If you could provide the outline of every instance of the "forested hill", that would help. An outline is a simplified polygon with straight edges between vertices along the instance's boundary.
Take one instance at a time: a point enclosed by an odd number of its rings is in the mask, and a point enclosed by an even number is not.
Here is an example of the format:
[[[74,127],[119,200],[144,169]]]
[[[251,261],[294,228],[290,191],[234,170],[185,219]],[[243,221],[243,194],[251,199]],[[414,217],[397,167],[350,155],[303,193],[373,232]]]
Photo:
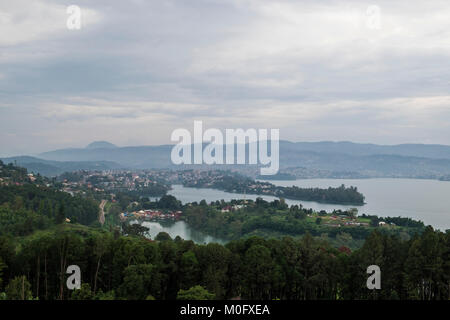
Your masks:
[[[0,185],[4,184],[3,185],[11,183],[20,183],[29,182],[30,180],[27,174],[27,169],[15,166],[11,163],[7,164],[4,164],[0,159]]]
[[[4,213],[20,212],[25,216],[27,211],[31,216],[35,215],[48,218],[50,222],[54,223],[62,222],[66,217],[73,222],[78,222],[87,226],[97,220],[99,210],[98,206],[98,202],[92,199],[87,199],[80,196],[72,196],[68,193],[57,191],[48,187],[38,186],[30,184],[19,186],[15,185],[9,186],[0,186],[0,209]],[[36,228],[30,223],[30,228]],[[4,226],[4,224],[0,227],[0,231]],[[16,218],[20,219],[19,214]],[[8,230],[3,231],[8,232]]]
[[[79,195],[73,196],[65,192],[58,191],[51,185],[49,180],[39,175],[28,174],[26,169],[10,164],[6,165],[0,162],[0,235],[24,236],[29,234],[38,229],[44,229],[56,224],[62,223],[67,218],[73,222],[78,222],[85,225],[89,225],[96,221],[99,209],[97,201],[88,197],[83,197]]]

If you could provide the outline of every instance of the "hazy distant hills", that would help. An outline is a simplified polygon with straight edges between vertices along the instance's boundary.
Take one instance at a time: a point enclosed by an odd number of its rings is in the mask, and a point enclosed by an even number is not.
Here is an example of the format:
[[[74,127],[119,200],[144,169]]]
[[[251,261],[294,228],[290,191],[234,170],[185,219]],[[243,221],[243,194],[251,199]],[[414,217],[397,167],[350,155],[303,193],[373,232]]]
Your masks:
[[[339,142],[293,143],[285,141],[281,143],[280,152],[282,167],[301,167],[311,169],[326,170],[330,172],[347,172],[367,177],[407,177],[439,179],[450,173],[450,146],[436,145],[407,144],[392,146],[388,146],[369,144],[359,144],[348,142]]]
[[[87,147],[86,145],[86,149],[110,149],[117,148],[117,146],[109,142],[105,141],[97,141],[90,143]]]
[[[331,172],[352,172],[367,177],[405,177],[428,178],[439,178],[450,173],[450,159],[436,159],[417,157],[411,157],[395,155],[383,155],[355,156],[344,154],[323,153],[300,151],[297,153],[288,154],[283,160],[284,166],[293,167],[299,167],[323,170],[327,170]]]
[[[58,161],[46,160],[34,157],[26,156],[16,156],[18,157],[0,158],[5,163],[14,163],[21,167],[25,167],[30,172],[39,173],[46,176],[54,176],[60,174],[64,172],[82,170],[100,170],[117,169],[121,168],[121,165],[110,161]]]
[[[302,172],[308,171],[318,172],[317,177],[326,176],[342,176],[342,172],[349,176],[378,177],[410,177],[439,179],[450,175],[450,146],[440,145],[406,144],[389,146],[385,145],[363,144],[348,142],[298,142],[280,141],[280,167],[282,172],[297,174],[296,168],[301,168]],[[51,151],[40,154],[39,158],[27,157],[16,157],[17,162],[31,170],[50,175],[64,171],[83,169],[108,169],[121,168],[140,169],[163,168],[180,168],[172,164],[170,156],[173,145],[120,147],[105,141],[98,141],[92,143],[85,148],[73,148]]]
[[[438,159],[450,159],[450,146],[443,145],[423,144],[411,144],[389,145],[363,144],[348,142],[331,142],[327,141],[319,142],[297,142],[281,141],[284,151],[310,151],[322,153],[336,153],[352,155],[355,156],[382,155],[392,155],[429,158]]]
[[[73,149],[64,149],[47,152],[40,154],[39,157],[47,160],[66,161],[102,161],[107,160],[115,162],[127,168],[165,168],[171,166],[170,154],[172,149],[172,145],[150,146],[126,147],[108,147],[92,148],[92,144],[85,148]]]

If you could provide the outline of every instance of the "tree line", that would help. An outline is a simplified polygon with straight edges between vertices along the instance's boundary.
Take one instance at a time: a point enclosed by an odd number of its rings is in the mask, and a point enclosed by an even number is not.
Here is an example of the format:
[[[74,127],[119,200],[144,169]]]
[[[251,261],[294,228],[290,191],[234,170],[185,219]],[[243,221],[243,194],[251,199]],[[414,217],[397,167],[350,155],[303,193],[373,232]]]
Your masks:
[[[307,216],[313,213],[313,209],[307,209],[297,205],[289,207],[283,199],[269,202],[257,197],[256,201],[247,200],[245,207],[237,211],[227,212],[219,209],[226,204],[219,202],[207,204],[204,200],[199,203],[194,202],[183,208],[183,217],[192,228],[225,240],[234,240],[254,234],[270,237],[278,237],[282,235],[299,236],[308,232],[314,236],[319,237],[326,234],[331,240],[344,233],[352,239],[361,240],[367,238],[374,229],[378,228],[378,221],[394,222],[398,224],[396,228],[386,228],[379,231],[388,234],[394,234],[409,238],[424,231],[425,227],[423,223],[407,218],[379,218],[375,216],[361,216],[363,217],[376,219],[372,226],[348,226],[334,227],[308,221]],[[346,212],[340,211],[334,213],[350,215]]]
[[[27,239],[18,247],[13,238],[0,237],[0,272],[2,297],[8,299],[36,298],[44,299],[180,299],[188,297],[192,299],[227,299],[239,297],[243,299],[292,299],[297,300],[320,299],[400,299],[445,300],[450,298],[450,234],[436,231],[429,227],[421,234],[407,241],[375,231],[367,238],[363,246],[354,252],[344,247],[336,249],[308,234],[300,239],[287,238],[266,240],[257,236],[230,242],[224,246],[214,243],[202,245],[176,238],[159,237],[159,241],[150,241],[143,237],[126,236],[85,227],[67,227]],[[82,271],[82,289],[73,291],[66,289],[66,267],[73,264],[78,265]],[[381,290],[369,290],[366,286],[367,275],[366,270],[369,265],[378,265],[381,270]]]
[[[25,184],[20,186],[13,185],[7,186],[0,186],[0,204],[3,208],[3,212],[10,210],[21,210],[21,212],[31,211],[41,216],[46,217],[52,221],[61,222],[60,220],[67,217],[74,222],[78,222],[85,225],[89,225],[96,221],[99,209],[98,202],[91,198],[85,198],[79,195],[72,196],[68,193],[57,191],[49,187],[38,186],[31,184]],[[30,213],[23,213],[30,215]]]

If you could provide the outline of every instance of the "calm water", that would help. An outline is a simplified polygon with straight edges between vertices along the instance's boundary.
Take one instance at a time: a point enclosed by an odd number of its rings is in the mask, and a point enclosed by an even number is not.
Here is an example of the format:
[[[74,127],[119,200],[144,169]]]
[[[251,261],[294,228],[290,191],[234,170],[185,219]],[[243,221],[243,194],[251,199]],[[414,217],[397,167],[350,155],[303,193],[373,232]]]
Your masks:
[[[342,184],[349,186],[356,186],[365,196],[366,205],[358,207],[360,213],[372,214],[380,216],[395,216],[410,217],[424,222],[442,230],[450,229],[450,182],[444,181],[413,179],[392,179],[384,178],[380,179],[308,179],[292,181],[268,181],[276,185],[282,186],[317,187],[321,188],[336,187]],[[226,201],[233,199],[255,199],[259,196],[253,195],[236,194],[210,189],[186,188],[180,185],[175,185],[169,193],[184,203],[196,201],[198,202],[204,199],[208,202],[224,199]],[[305,201],[286,200],[287,205],[300,204],[307,208],[330,211],[334,209],[346,209],[354,206],[331,205]],[[271,201],[277,198],[270,196],[261,196],[266,200]]]
[[[200,232],[193,230],[183,221],[173,221],[155,222],[143,221],[142,225],[149,228],[149,232],[151,239],[155,238],[159,232],[166,232],[174,239],[177,235],[186,240],[191,240],[196,243],[201,244],[213,242],[224,244],[225,242],[220,239],[210,236],[204,234]]]

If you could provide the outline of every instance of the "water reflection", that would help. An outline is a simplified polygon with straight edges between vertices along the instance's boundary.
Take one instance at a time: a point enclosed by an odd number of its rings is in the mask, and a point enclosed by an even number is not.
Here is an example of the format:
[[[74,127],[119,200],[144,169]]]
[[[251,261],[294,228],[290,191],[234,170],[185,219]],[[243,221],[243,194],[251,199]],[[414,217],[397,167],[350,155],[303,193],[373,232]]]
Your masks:
[[[185,240],[191,240],[198,244],[217,243],[222,244],[226,243],[224,240],[214,237],[205,234],[199,231],[193,229],[184,221],[163,220],[165,221],[144,221],[140,224],[149,228],[149,234],[152,240],[161,232],[165,232],[169,234],[173,240],[175,238],[178,236]]]

